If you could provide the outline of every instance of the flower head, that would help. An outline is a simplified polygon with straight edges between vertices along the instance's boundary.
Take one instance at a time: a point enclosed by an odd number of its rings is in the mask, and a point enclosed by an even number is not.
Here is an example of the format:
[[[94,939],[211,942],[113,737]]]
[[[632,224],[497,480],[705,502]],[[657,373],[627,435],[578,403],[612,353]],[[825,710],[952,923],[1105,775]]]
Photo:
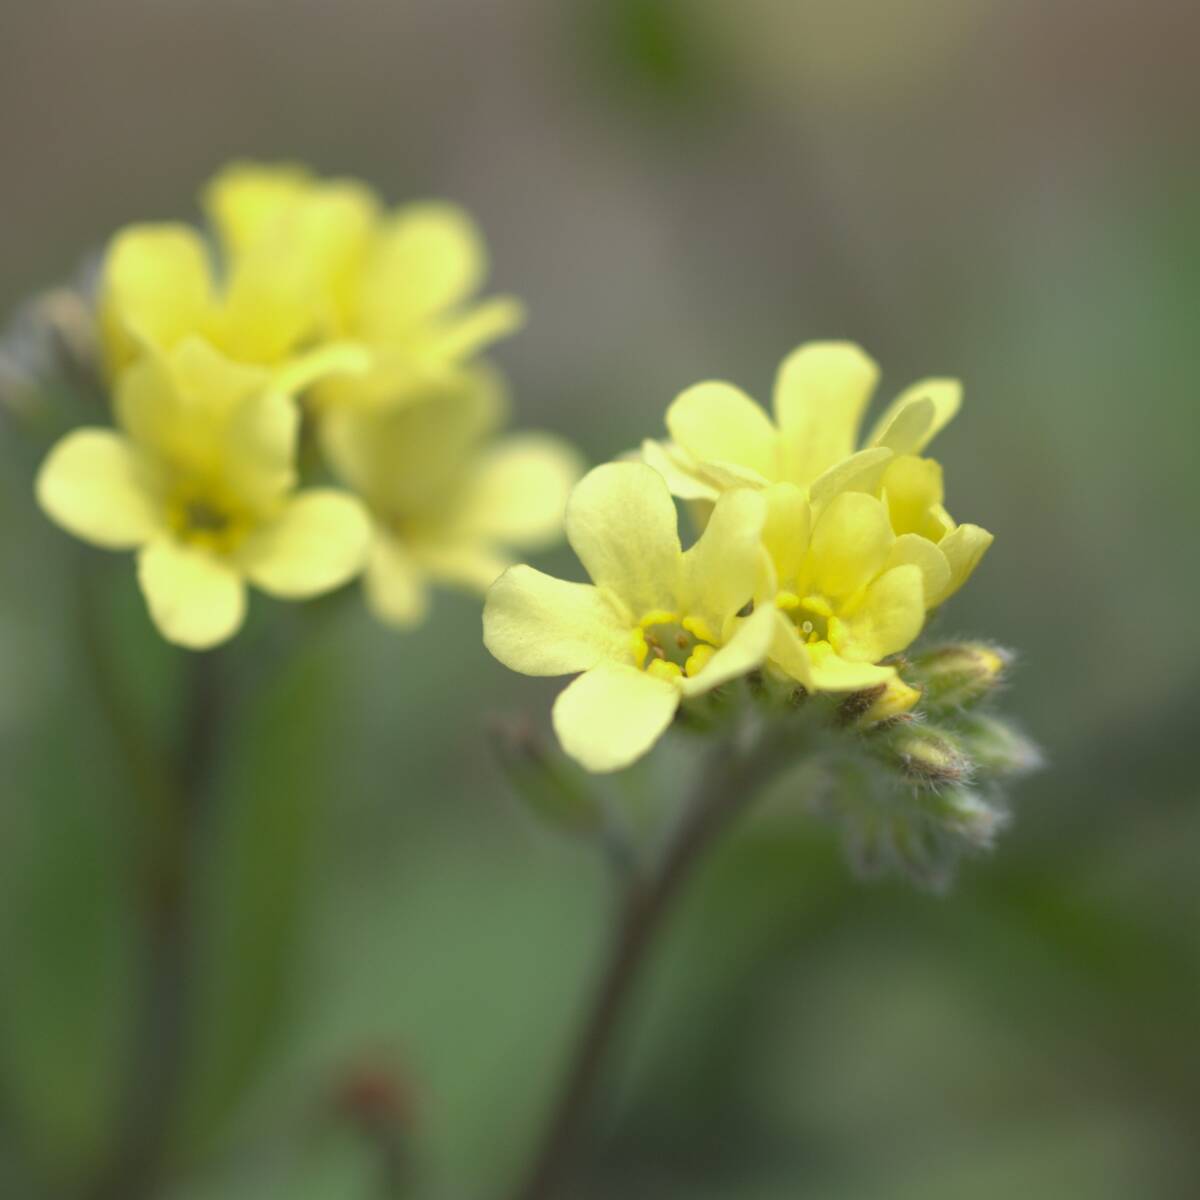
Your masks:
[[[592,579],[590,584],[561,581],[526,566],[511,567],[490,588],[484,610],[484,641],[491,653],[510,668],[531,675],[581,674],[559,696],[554,706],[554,727],[564,749],[591,771],[612,771],[630,764],[650,749],[671,722],[681,702],[760,667],[775,631],[776,612],[769,604],[748,612],[763,567],[761,541],[765,500],[757,491],[740,489],[720,498],[701,538],[685,553],[680,544],[675,506],[660,474],[642,464],[625,462],[598,466],[577,485],[566,508],[567,539]]]
[[[195,649],[213,646],[234,634],[244,618],[246,580],[276,597],[305,598],[341,585],[362,567],[370,534],[367,518],[356,498],[328,488],[296,492],[295,449],[299,416],[291,394],[323,370],[353,368],[353,355],[333,350],[315,354],[282,373],[232,362],[199,338],[185,338],[167,355],[151,352],[121,373],[114,396],[119,429],[83,428],[68,434],[52,448],[37,477],[37,500],[52,519],[79,538],[110,549],[138,549],[138,578],[155,624],[167,640]]]
[[[416,625],[426,614],[430,582],[449,584],[483,592],[510,563],[509,548],[539,549],[560,537],[566,498],[582,471],[578,456],[567,444],[549,435],[530,433],[494,437],[508,410],[500,378],[479,367],[448,373],[429,383],[406,406],[378,409],[340,406],[321,413],[321,441],[333,467],[364,499],[373,517],[372,549],[363,582],[369,605],[380,619],[400,627]]]
[[[861,493],[878,498],[895,535],[913,534],[939,547],[949,567],[949,578],[927,595],[927,608],[945,600],[964,583],[993,539],[979,526],[955,523],[945,508],[941,466],[920,454],[961,406],[961,384],[951,379],[925,379],[902,392],[874,424],[861,449],[856,450],[861,422],[879,378],[879,368],[859,347],[842,341],[804,344],[785,359],[777,375],[773,398],[774,420],[738,388],[721,382],[701,383],[683,392],[669,408],[666,420],[672,441],[644,443],[643,458],[663,474],[675,494],[685,499],[710,501],[730,488],[791,484],[807,496],[815,513],[843,493]]]

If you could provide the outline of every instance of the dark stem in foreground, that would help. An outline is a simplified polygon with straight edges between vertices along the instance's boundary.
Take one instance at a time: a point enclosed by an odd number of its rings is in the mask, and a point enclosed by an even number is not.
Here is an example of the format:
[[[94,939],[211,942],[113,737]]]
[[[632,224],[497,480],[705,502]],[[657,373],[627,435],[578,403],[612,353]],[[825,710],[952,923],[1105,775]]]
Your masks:
[[[197,833],[219,741],[220,695],[219,656],[213,653],[189,654],[184,665],[185,685],[178,740],[171,755],[159,755],[131,718],[111,661],[95,627],[94,611],[83,617],[85,640],[102,702],[131,775],[131,783],[139,800],[138,901],[142,916],[143,947],[137,1018],[132,1035],[113,1154],[87,1193],[89,1200],[146,1200],[160,1193],[170,1154],[189,1051],[189,1005],[194,994],[190,977],[194,959],[193,880]]]
[[[788,757],[786,747],[759,738],[753,746],[739,750],[730,744],[716,746],[709,771],[704,772],[674,837],[650,878],[634,878],[629,884],[607,961],[569,1066],[565,1081],[529,1175],[513,1195],[513,1200],[559,1200],[561,1182],[573,1154],[606,1057],[632,991],[659,929],[696,863],[732,821],[752,801]]]

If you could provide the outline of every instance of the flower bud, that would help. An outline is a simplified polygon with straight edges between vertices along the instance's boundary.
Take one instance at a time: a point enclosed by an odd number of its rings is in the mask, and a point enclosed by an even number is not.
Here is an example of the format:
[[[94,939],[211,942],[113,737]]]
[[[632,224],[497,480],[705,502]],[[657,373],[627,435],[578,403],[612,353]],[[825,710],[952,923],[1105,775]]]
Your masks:
[[[887,754],[913,783],[930,787],[961,782],[968,778],[971,772],[971,763],[951,736],[942,730],[908,718],[888,734],[885,744]]]
[[[1039,768],[1043,762],[1041,751],[1033,742],[1002,719],[991,715],[975,714],[961,722],[960,729],[963,746],[982,774],[994,776],[1008,776],[1028,773]]]
[[[962,787],[952,787],[937,793],[932,802],[935,817],[945,830],[977,849],[990,848],[996,834],[1003,826],[1006,820],[1006,814],[978,793]]]
[[[920,689],[912,687],[896,675],[887,682],[867,691],[853,694],[844,704],[843,711],[848,714],[853,707],[858,709],[855,719],[857,726],[864,729],[893,719],[909,712],[921,700],[922,694]]]
[[[967,707],[980,701],[1001,683],[1011,661],[1011,654],[986,643],[965,642],[944,645],[925,652],[912,660],[910,675],[922,685],[926,706],[935,711]]]

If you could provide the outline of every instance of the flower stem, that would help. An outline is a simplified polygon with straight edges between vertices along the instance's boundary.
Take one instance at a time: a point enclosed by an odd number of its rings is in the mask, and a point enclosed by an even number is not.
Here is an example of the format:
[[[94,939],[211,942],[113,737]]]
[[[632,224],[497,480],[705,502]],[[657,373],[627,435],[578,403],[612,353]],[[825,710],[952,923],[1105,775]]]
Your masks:
[[[219,663],[215,654],[189,654],[185,664],[186,683],[180,733],[173,756],[158,755],[124,702],[110,655],[97,628],[94,614],[83,617],[85,643],[100,697],[139,799],[139,873],[137,881],[143,928],[142,967],[139,1008],[131,1042],[113,1154],[87,1192],[89,1200],[142,1200],[159,1194],[170,1155],[188,1054],[193,953],[192,884],[197,827],[219,742]]]
[[[732,743],[716,747],[709,770],[704,772],[675,835],[650,876],[633,878],[627,887],[609,954],[547,1129],[528,1175],[513,1196],[513,1200],[542,1200],[561,1196],[560,1186],[578,1142],[581,1129],[616,1032],[658,932],[673,903],[702,856],[791,756],[784,744],[759,738],[749,749]]]

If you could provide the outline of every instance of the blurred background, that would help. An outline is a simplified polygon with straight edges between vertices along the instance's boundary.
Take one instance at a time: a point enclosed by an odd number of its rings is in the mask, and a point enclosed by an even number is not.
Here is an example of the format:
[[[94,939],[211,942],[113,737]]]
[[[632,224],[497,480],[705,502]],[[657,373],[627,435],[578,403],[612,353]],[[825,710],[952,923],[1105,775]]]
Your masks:
[[[674,917],[606,1075],[586,1147],[578,1197],[860,1200],[1200,1196],[1200,810],[1194,754],[1200,684],[1196,325],[1200,307],[1200,7],[1177,0],[507,0],[293,0],[44,0],[4,5],[0,51],[0,308],[67,277],[121,223],[195,216],[198,185],[230,157],[293,158],[372,181],[390,201],[445,195],[470,207],[489,235],[495,287],[526,299],[530,326],[497,354],[512,382],[519,425],[564,433],[599,462],[655,433],[674,394],[701,378],[730,378],[765,401],[777,362],[803,339],[855,338],[885,366],[884,398],[923,374],[961,375],[968,402],[939,444],[953,512],[998,534],[986,564],[940,619],[939,633],[990,636],[1022,654],[1006,706],[1045,747],[1050,768],[1017,788],[1014,827],[942,897],[851,877],[832,829],[765,809],[713,854]],[[554,687],[509,675],[480,646],[478,600],[446,594],[418,634],[385,632],[352,597],[324,621],[257,597],[252,627],[218,661],[244,659],[197,855],[198,977],[173,1199],[332,1200],[390,1194],[389,1161],[399,1152],[421,1196],[499,1197],[526,1161],[604,945],[612,895],[594,852],[536,829],[508,794],[484,741],[489,714],[525,707],[543,724]],[[30,482],[41,448],[8,445],[0,501],[0,741],[0,1194],[15,1199],[82,1195],[122,1120],[122,1070],[148,1032],[137,1019],[136,816],[100,694],[81,665],[98,636],[118,645],[117,701],[168,737],[183,658],[151,633],[127,559],[80,547],[35,511]],[[620,784],[647,811],[671,790],[670,749]],[[282,629],[266,653],[254,630]],[[565,553],[540,565],[574,571]]]

